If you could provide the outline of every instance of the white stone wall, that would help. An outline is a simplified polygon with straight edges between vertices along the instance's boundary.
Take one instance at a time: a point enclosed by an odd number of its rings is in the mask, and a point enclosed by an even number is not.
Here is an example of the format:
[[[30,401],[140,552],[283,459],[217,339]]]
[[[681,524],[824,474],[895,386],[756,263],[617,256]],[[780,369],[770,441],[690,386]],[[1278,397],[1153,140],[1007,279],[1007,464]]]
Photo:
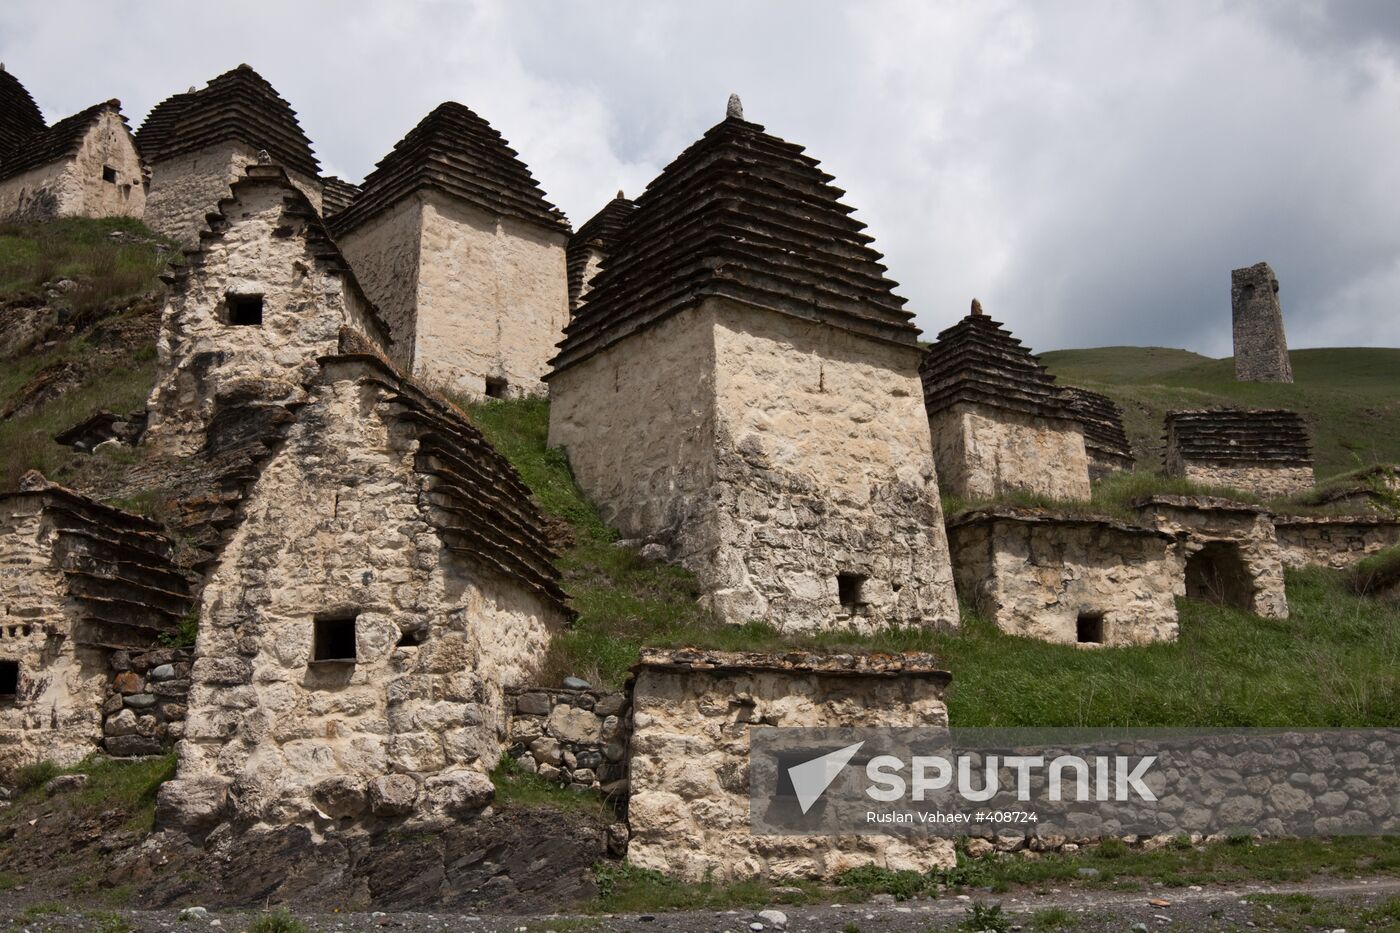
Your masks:
[[[1077,644],[1077,621],[1081,614],[1103,614],[1103,645],[1114,646],[1177,640],[1179,619],[1174,597],[1185,596],[1184,555],[1173,540],[1145,529],[1131,530],[1112,523],[1064,523],[997,518],[953,525],[949,537],[959,595],[1004,632],[1061,644]]]
[[[330,816],[407,815],[450,817],[463,802],[459,790],[484,786],[482,773],[495,765],[505,733],[504,688],[526,681],[561,621],[557,611],[520,587],[477,571],[443,548],[423,509],[424,482],[412,469],[416,443],[386,417],[385,388],[348,376],[318,388],[280,452],[267,464],[245,507],[245,516],[204,589],[189,708],[177,782],[167,800],[200,799],[190,788],[225,788],[232,806],[225,815],[251,822],[288,822]],[[326,612],[358,612],[355,664],[311,664],[314,618]],[[405,633],[415,633],[418,645],[400,644]]]
[[[57,533],[43,518],[39,497],[14,496],[0,499],[0,660],[20,662],[20,689],[14,701],[0,701],[0,775],[12,773],[15,768],[45,760],[68,766],[95,752],[102,737],[102,704],[106,698],[108,676],[105,650],[75,646],[64,609],[67,588],[64,576],[53,564],[53,546]]]
[[[199,233],[206,227],[205,216],[216,210],[220,200],[229,196],[231,184],[244,174],[245,166],[257,162],[257,149],[247,144],[228,142],[181,154],[152,164],[144,215],[147,226],[190,247],[198,245]],[[288,175],[319,213],[322,208],[321,184],[319,180],[288,169]]]
[[[428,382],[474,398],[484,395],[488,378],[505,380],[510,397],[545,394],[543,379],[569,316],[566,259],[567,234],[512,218],[496,216],[430,191],[423,204],[421,253],[418,286],[414,373]]]
[[[1248,510],[1153,502],[1138,508],[1139,514],[1144,522],[1168,533],[1186,535],[1184,550],[1188,559],[1207,544],[1214,542],[1230,542],[1238,545],[1243,563],[1251,579],[1252,593],[1248,610],[1261,617],[1287,619],[1289,612],[1284,583],[1282,555],[1272,521],[1267,513]]]
[[[1169,456],[1167,472],[1204,485],[1240,490],[1268,499],[1290,496],[1310,489],[1316,484],[1313,467],[1277,466],[1262,464],[1213,463],[1195,461],[1183,462],[1177,457],[1174,468]]]
[[[242,199],[232,212],[233,222],[225,234],[207,244],[202,263],[191,270],[185,287],[172,290],[164,307],[158,344],[158,379],[147,404],[151,422],[142,442],[173,454],[188,454],[200,448],[221,396],[245,390],[268,402],[301,400],[304,383],[318,372],[317,358],[337,351],[340,327],[347,325],[367,334],[367,310],[361,307],[340,274],[328,271],[312,258],[302,237],[272,235],[283,222],[283,189],[273,184],[241,186]],[[227,295],[263,295],[263,323],[258,326],[235,326],[227,323]]]
[[[928,416],[940,484],[944,493],[968,499],[989,500],[1013,491],[1023,491],[1059,500],[1086,500],[1091,496],[1088,459],[1081,426],[1073,422],[1039,417],[970,403],[959,403]]]
[[[1277,516],[1274,521],[1283,566],[1293,568],[1320,566],[1342,569],[1350,566],[1370,555],[1400,543],[1400,519],[1377,519],[1337,517],[1291,517]]]
[[[76,154],[0,182],[0,219],[44,220],[59,217],[81,216],[99,218],[125,216],[142,218],[145,208],[145,192],[143,172],[131,135],[117,113],[104,110],[88,129]],[[104,181],[104,169],[109,167],[117,173],[115,182]]]
[[[405,373],[412,373],[416,335],[416,311],[420,267],[422,194],[404,199],[337,238],[337,243],[366,295],[377,307],[390,330],[394,343],[393,351],[394,361]]]
[[[667,670],[642,669],[633,688],[633,725],[629,772],[629,862],[689,881],[803,878],[830,879],[848,869],[866,865],[923,872],[955,864],[952,839],[927,839],[913,843],[886,836],[752,836],[749,831],[749,722],[760,722],[766,727],[947,726],[942,684],[928,678],[827,676],[811,672]]]
[[[608,521],[630,537],[655,537],[667,543],[671,557],[696,572],[709,604],[727,622],[763,619],[785,629],[872,628],[890,624],[957,624],[956,603],[914,353],[817,325],[712,299],[562,371],[551,380],[551,443],[566,448],[576,477]],[[859,606],[842,605],[837,578],[843,572],[863,577]]]

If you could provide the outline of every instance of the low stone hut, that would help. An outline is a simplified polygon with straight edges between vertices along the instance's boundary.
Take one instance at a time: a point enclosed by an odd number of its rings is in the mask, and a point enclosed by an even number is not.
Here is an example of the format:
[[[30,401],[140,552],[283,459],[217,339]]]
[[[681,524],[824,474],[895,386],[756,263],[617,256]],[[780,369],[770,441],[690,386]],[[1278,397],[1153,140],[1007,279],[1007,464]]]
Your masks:
[[[754,836],[750,830],[749,748],[751,730],[757,727],[947,727],[945,693],[951,677],[932,656],[918,654],[862,656],[791,653],[782,656],[714,651],[643,649],[630,686],[633,728],[629,761],[629,863],[694,882],[789,877],[830,879],[851,868],[874,866],[890,870],[923,872],[955,864],[954,840],[934,838],[909,841],[890,836]]]
[[[1211,497],[1193,497],[1158,495],[1132,503],[1144,524],[1184,537],[1186,597],[1224,604],[1268,618],[1287,618],[1289,613],[1284,584],[1282,556],[1270,512],[1262,507]]]
[[[266,152],[285,172],[319,214],[323,202],[318,162],[292,108],[263,77],[245,63],[209,81],[205,87],[169,97],[152,110],[136,134],[136,145],[150,172],[144,219],[149,227],[192,248],[205,226],[205,214],[215,210],[248,165],[259,162],[259,152]]]
[[[551,637],[568,617],[541,516],[518,476],[456,409],[422,391],[374,354],[345,354],[326,357],[277,450],[263,463],[201,597],[199,637],[178,776],[162,789],[159,813],[167,824],[203,830],[225,819],[248,824],[406,818],[421,825],[471,814],[489,802],[492,790],[485,772],[496,764],[506,732],[506,688],[528,683]]]
[[[383,311],[395,341],[405,348],[414,376],[470,397],[509,397],[543,394],[542,380],[569,313],[565,249],[571,230],[564,215],[548,201],[523,161],[491,125],[462,104],[447,101],[433,110],[379,162],[350,206],[334,215],[333,231],[367,293]]]
[[[173,631],[190,606],[186,582],[170,561],[172,545],[155,523],[46,482],[35,472],[23,479],[20,491],[0,494],[0,775],[42,760],[69,766],[98,750],[103,740],[104,707],[111,691],[113,654],[152,647],[160,636]],[[148,695],[131,704],[133,721],[157,703]]]
[[[1305,422],[1297,413],[1285,410],[1206,409],[1173,411],[1166,413],[1166,473],[1205,484],[1232,488],[1269,498],[1287,496],[1310,489],[1315,483],[1310,437]]]
[[[619,191],[616,197],[585,223],[570,237],[566,252],[570,306],[573,310],[586,292],[603,259],[610,251],[622,227],[634,212],[636,204]]]
[[[1051,376],[1025,347],[1000,324],[983,313],[980,303],[974,300],[970,315],[940,333],[920,363],[924,402],[932,438],[940,486],[945,494],[972,499],[991,499],[1015,489],[1063,500],[1082,500],[1090,497],[1089,465],[1083,424]]]
[[[1091,481],[1097,481],[1117,472],[1132,470],[1136,462],[1123,427],[1122,409],[1108,396],[1078,387],[1065,386],[1061,393],[1083,425],[1085,445]]]
[[[257,415],[286,418],[285,408],[303,401],[303,385],[316,375],[318,358],[339,352],[342,328],[351,328],[370,346],[392,353],[387,331],[336,248],[312,204],[281,166],[254,163],[236,180],[210,216],[198,249],[188,251],[186,264],[172,277],[158,342],[158,378],[148,403],[149,423],[142,443],[173,455],[185,455],[226,443],[266,429]]]
[[[0,221],[42,221],[65,217],[142,217],[146,205],[143,170],[131,133],[116,99],[97,104],[49,126],[33,119],[39,112],[17,81],[0,69]]]
[[[645,189],[569,325],[550,375],[550,444],[564,447],[581,487],[625,537],[653,538],[698,576],[708,604],[725,621],[765,620],[784,629],[956,624],[957,614],[933,460],[919,393],[917,332],[867,235],[814,159],[745,118],[735,104],[726,118],[680,155]]]
[[[967,511],[948,519],[948,535],[959,596],[1006,633],[1066,644],[1119,646],[1177,640],[1178,616],[1174,598],[1185,594],[1185,558],[1175,534],[1118,521],[1028,509],[999,507]]]

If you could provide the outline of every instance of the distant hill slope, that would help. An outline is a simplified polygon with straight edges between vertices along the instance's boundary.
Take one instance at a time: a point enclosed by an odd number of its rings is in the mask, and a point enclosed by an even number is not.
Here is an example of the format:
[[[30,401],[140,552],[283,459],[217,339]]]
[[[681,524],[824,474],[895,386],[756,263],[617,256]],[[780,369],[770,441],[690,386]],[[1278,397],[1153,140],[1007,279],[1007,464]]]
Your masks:
[[[1334,348],[1297,350],[1290,353],[1296,382],[1291,385],[1235,382],[1232,358],[1215,360],[1185,350],[1150,347],[1103,347],[1042,353],[1040,359],[1062,382],[1101,391],[1123,406],[1125,429],[1140,461],[1160,465],[1163,416],[1169,409],[1226,405],[1288,408],[1304,414],[1314,432],[1317,475],[1321,479],[1368,464],[1400,462],[1400,348]]]

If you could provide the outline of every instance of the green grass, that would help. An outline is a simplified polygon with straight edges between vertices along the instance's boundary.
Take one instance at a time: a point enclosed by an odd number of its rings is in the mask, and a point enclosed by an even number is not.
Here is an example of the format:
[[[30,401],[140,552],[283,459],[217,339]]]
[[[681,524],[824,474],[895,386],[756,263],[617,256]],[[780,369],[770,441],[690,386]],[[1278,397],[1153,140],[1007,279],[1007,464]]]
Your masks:
[[[515,805],[523,807],[547,807],[573,813],[580,813],[602,822],[614,822],[618,817],[596,792],[576,792],[524,770],[514,758],[503,756],[490,776],[496,789],[495,803],[499,805]]]
[[[41,223],[0,225],[0,299],[41,294],[43,284],[65,279],[74,281],[77,287],[63,294],[58,303],[80,312],[95,308],[104,303],[145,293],[161,286],[158,277],[178,252],[170,241],[155,235],[139,221],[129,218],[69,218]],[[133,239],[112,240],[111,233],[124,233]],[[163,252],[154,248],[157,243],[168,247]]]
[[[1400,898],[1392,897],[1373,907],[1359,908],[1356,905],[1300,893],[1271,895],[1267,894],[1250,894],[1247,899],[1252,908],[1252,926],[1256,925],[1271,930],[1363,929],[1388,933],[1400,932]]]
[[[37,796],[52,778],[62,774],[85,774],[88,779],[82,787],[63,796],[64,805],[70,808],[92,811],[119,809],[129,815],[125,829],[138,832],[148,831],[153,827],[156,795],[160,785],[174,776],[176,768],[176,755],[171,753],[164,756],[144,759],[114,759],[96,754],[69,768],[60,768],[50,762],[43,762],[20,769],[16,774],[14,785],[20,797]],[[26,812],[19,806],[0,811],[0,826]]]
[[[1091,651],[1006,635],[988,623],[968,614],[959,633],[898,628],[862,637],[837,632],[794,638],[763,625],[725,626],[697,607],[694,580],[681,569],[641,560],[633,550],[613,547],[612,536],[574,484],[562,455],[546,450],[547,406],[539,401],[504,401],[472,406],[471,417],[518,467],[548,512],[569,519],[578,541],[561,559],[565,585],[580,616],[572,629],[555,639],[548,665],[551,677],[574,672],[601,686],[619,687],[642,645],[695,645],[722,649],[775,650],[786,648],[929,651],[943,658],[955,677],[949,695],[950,720],[966,727],[1247,726],[1379,726],[1400,720],[1400,607],[1360,597],[1351,592],[1344,574],[1318,569],[1287,574],[1291,619],[1268,620],[1220,606],[1184,600],[1180,603],[1181,634],[1178,642]],[[1131,473],[1102,485],[1094,508],[1119,509],[1136,496],[1150,492],[1201,492],[1201,486]]]
[[[786,882],[779,891],[765,881],[757,880],[723,883],[707,881],[691,884],[680,882],[660,873],[623,863],[599,863],[594,869],[599,892],[598,897],[585,908],[592,913],[637,913],[653,911],[751,909],[780,905],[815,903],[831,899],[828,891],[810,882]]]
[[[1150,465],[1159,465],[1164,413],[1170,409],[1227,405],[1284,408],[1300,412],[1314,432],[1317,475],[1321,480],[1368,464],[1400,462],[1400,393],[1396,392],[1396,373],[1400,371],[1400,348],[1337,348],[1298,350],[1290,352],[1295,381],[1292,385],[1235,382],[1232,359],[1214,360],[1184,351],[1159,348],[1107,347],[1046,352],[1040,359],[1061,381],[1099,391],[1115,399],[1124,410],[1124,426],[1136,452],[1159,451]]]
[[[292,916],[288,910],[281,908],[274,912],[261,915],[250,923],[247,928],[247,933],[311,933],[306,924]]]
[[[1400,546],[1395,546],[1375,554],[1359,562],[1347,572],[1346,578],[1351,589],[1355,594],[1365,595],[1387,590],[1393,591],[1400,582]]]

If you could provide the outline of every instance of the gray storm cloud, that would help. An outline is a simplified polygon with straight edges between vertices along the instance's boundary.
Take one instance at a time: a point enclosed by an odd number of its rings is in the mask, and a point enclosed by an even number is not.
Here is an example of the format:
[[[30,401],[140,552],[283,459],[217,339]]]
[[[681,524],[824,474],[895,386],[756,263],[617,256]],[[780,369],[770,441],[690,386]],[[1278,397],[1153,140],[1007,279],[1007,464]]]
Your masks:
[[[152,1],[113,11],[90,3],[12,0],[0,8],[0,59],[29,87],[50,120],[116,95],[135,125],[155,102],[245,60],[265,75],[296,108],[327,170],[356,180],[437,102],[459,99],[496,125],[522,154],[552,198],[580,223],[620,188],[634,195],[680,150],[721,117],[730,91],[742,94],[748,117],[809,149],[846,190],[928,333],[960,318],[974,294],[1034,349],[1121,344],[1179,345],[1214,355],[1229,354],[1229,269],[1267,259],[1279,274],[1291,345],[1400,345],[1400,4],[1384,0],[1341,2],[1013,3],[790,2],[693,4],[518,2],[245,2],[234,9]]]

